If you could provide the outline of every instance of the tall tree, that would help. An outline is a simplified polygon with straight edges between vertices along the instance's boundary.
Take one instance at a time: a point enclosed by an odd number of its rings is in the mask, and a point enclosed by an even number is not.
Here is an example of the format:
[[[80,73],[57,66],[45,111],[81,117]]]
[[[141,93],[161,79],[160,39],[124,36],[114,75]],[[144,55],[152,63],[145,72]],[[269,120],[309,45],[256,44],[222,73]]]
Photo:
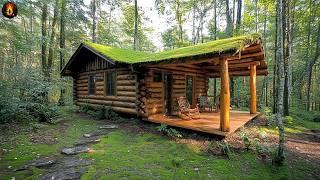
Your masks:
[[[95,21],[97,21],[96,10],[97,9],[96,4],[97,6],[96,0],[92,0],[91,4],[92,8],[92,42],[96,42],[96,26],[97,22]]]
[[[63,68],[65,63],[65,59],[64,55],[65,51],[65,23],[66,5],[66,0],[61,0],[60,21],[60,41],[59,45],[60,49],[59,53],[60,57],[60,72],[61,72]],[[63,87],[61,87],[60,94],[59,104],[62,105],[64,105],[64,93],[65,91]],[[62,78],[61,74],[60,73],[60,78]]]
[[[137,46],[138,40],[137,42],[138,34],[138,9],[137,0],[134,0],[134,13],[135,11],[134,16],[134,38],[133,49],[136,50],[138,45]]]
[[[47,75],[46,68],[47,70],[47,62],[46,64],[47,54],[47,22],[48,10],[47,3],[43,3],[42,8],[41,22],[42,26],[41,29],[42,34],[41,49],[41,58],[42,70],[44,75]]]
[[[56,25],[58,20],[58,16],[59,10],[58,12],[59,6],[59,0],[55,0],[54,11],[53,19],[52,21],[51,28],[51,32],[49,44],[49,51],[48,56],[47,67],[48,76],[50,77],[52,69],[54,58],[54,53],[55,49],[54,47],[56,43],[55,44],[56,32]]]
[[[278,25],[279,31],[280,54],[278,66],[278,70],[279,80],[278,86],[277,107],[277,112],[276,117],[278,125],[279,133],[279,142],[277,155],[275,161],[276,163],[283,164],[284,158],[285,160],[284,153],[284,140],[285,136],[284,134],[283,113],[283,100],[285,80],[284,63],[284,55],[285,51],[284,42],[284,32],[283,28],[285,28],[285,22],[284,24],[285,18],[285,13],[284,11],[285,7],[285,3],[282,3],[287,0],[278,0],[279,12],[279,21],[280,25]]]
[[[233,27],[232,23],[233,24],[230,11],[229,0],[224,1],[226,2],[226,14],[227,24],[226,31],[227,37],[231,37],[233,32]]]

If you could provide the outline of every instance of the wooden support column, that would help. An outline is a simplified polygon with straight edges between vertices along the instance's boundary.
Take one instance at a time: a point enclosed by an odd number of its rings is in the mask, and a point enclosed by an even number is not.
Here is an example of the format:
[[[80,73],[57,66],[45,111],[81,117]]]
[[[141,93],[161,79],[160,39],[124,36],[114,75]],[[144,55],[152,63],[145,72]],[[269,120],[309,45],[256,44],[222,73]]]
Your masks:
[[[229,81],[228,62],[226,58],[223,58],[219,60],[220,66],[221,87],[220,94],[220,130],[226,132],[230,131],[229,115],[230,109],[230,96]]]
[[[256,91],[256,66],[255,64],[251,64],[250,67],[250,114],[254,114],[257,113],[257,104],[256,100],[257,102]]]

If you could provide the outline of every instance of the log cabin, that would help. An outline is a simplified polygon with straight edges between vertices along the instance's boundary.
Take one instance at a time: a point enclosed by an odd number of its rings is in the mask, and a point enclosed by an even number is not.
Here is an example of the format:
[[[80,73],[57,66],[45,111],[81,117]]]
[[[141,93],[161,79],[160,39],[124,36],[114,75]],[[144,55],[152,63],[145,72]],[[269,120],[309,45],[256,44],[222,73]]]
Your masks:
[[[134,115],[148,121],[215,134],[224,136],[234,131],[256,116],[257,116],[256,77],[267,75],[267,66],[264,60],[264,50],[259,33],[241,36],[207,42],[201,44],[154,53],[136,51],[107,46],[89,42],[81,43],[61,72],[62,76],[71,76],[73,80],[73,98],[76,105],[108,106],[116,112]],[[183,120],[177,117],[177,98],[184,95],[192,106],[196,106],[198,97],[207,95],[209,78],[220,78],[220,112],[201,113],[200,119]],[[250,112],[230,112],[230,100],[229,77],[250,76]]]

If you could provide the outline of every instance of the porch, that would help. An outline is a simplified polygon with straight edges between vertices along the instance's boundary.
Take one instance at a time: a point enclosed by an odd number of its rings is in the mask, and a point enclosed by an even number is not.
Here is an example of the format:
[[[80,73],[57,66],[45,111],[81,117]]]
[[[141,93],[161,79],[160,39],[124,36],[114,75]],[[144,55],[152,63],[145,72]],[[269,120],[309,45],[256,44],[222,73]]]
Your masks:
[[[156,114],[149,116],[147,121],[153,122],[155,123],[164,124],[177,127],[193,130],[208,133],[222,136],[226,136],[234,132],[259,115],[259,113],[251,114],[249,113],[251,112],[239,111],[230,111],[230,131],[221,131],[220,126],[220,113],[214,112],[208,112],[200,113],[200,118],[198,119],[182,119],[177,116],[171,116],[167,117],[162,114]]]

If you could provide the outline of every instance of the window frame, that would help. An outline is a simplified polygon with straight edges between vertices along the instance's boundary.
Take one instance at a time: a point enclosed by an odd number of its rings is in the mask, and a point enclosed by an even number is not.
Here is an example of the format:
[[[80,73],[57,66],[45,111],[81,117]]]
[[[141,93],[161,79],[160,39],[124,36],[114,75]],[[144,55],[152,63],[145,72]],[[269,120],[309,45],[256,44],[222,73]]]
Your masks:
[[[107,96],[117,96],[117,71],[115,70],[107,70],[109,71],[105,71],[104,74],[104,95]],[[108,94],[108,74],[110,73],[114,73],[114,94]]]
[[[94,95],[92,96],[96,95],[96,74],[89,74],[88,77],[88,95]],[[93,89],[93,92],[90,91]],[[92,88],[91,86],[92,84]]]

